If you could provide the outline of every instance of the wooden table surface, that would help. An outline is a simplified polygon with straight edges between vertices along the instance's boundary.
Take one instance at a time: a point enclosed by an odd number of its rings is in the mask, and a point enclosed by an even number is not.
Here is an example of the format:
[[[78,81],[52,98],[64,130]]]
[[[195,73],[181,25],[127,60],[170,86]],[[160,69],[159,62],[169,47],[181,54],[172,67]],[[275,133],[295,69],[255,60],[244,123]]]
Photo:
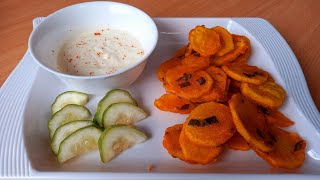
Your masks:
[[[320,0],[221,0],[217,1],[203,0],[173,0],[169,1],[151,0],[121,0],[121,2],[130,4],[146,12],[153,17],[259,17],[264,18],[271,22],[287,41],[294,52],[303,70],[313,99],[317,106],[318,110],[320,109],[320,45]],[[27,49],[28,38],[32,30],[32,19],[41,16],[46,16],[63,7],[84,1],[81,0],[0,0],[0,87],[12,71],[22,58]]]

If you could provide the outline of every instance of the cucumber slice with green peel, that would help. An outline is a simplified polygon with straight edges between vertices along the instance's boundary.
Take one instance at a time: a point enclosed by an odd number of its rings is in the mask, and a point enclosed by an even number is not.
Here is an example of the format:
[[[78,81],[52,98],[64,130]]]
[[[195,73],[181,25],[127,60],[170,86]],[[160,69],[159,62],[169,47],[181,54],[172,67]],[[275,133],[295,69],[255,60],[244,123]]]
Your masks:
[[[121,124],[128,124],[126,125],[133,124],[147,117],[147,113],[145,112],[140,108],[130,103],[123,102],[121,103],[116,103],[109,105],[103,114],[103,125],[104,127],[112,125]]]
[[[90,120],[79,120],[75,121],[72,121],[63,125],[56,129],[52,139],[51,146],[52,151],[57,155],[59,150],[59,147],[62,141],[66,138],[71,134],[77,130],[90,125],[94,125],[94,123]]]
[[[70,104],[64,107],[53,115],[51,119],[49,120],[48,125],[49,132],[50,136],[50,138],[52,138],[57,128],[69,122],[77,120],[84,120],[89,119],[91,118],[91,114],[89,110],[85,107],[80,105]]]
[[[99,149],[101,160],[101,161],[105,163],[111,160],[123,151],[136,144],[143,143],[146,139],[147,141],[147,136],[142,132],[131,126],[125,125],[112,125],[114,126],[107,127],[101,135],[98,142]]]
[[[94,125],[92,125],[79,129],[74,132],[61,142],[59,149],[57,158],[60,164],[68,160],[84,153],[98,149],[98,140],[102,132],[102,130],[98,127]]]
[[[53,115],[55,113],[64,107],[65,106],[69,104],[85,105],[88,101],[90,96],[82,92],[72,91],[67,91],[63,93],[62,93],[56,97],[55,101],[54,102],[51,107],[51,111]]]
[[[120,89],[115,89],[110,91],[99,101],[98,105],[97,110],[94,116],[94,121],[98,123],[101,127],[103,127],[102,120],[104,111],[108,108],[108,106],[114,103],[126,102],[131,103],[137,106],[137,104],[133,97],[130,94],[130,93],[124,90]]]

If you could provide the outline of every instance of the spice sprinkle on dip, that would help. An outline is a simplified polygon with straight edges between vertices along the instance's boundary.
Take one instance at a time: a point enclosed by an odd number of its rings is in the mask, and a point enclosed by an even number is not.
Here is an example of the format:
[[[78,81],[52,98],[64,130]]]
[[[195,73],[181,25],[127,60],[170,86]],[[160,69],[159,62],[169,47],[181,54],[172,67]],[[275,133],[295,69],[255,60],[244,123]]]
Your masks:
[[[57,62],[57,67],[61,72],[73,75],[86,76],[94,76],[98,75],[111,74],[116,72],[137,62],[144,54],[144,52],[138,40],[137,40],[127,32],[119,30],[107,28],[104,28],[97,31],[88,32],[82,33],[67,41],[64,44],[60,50]]]

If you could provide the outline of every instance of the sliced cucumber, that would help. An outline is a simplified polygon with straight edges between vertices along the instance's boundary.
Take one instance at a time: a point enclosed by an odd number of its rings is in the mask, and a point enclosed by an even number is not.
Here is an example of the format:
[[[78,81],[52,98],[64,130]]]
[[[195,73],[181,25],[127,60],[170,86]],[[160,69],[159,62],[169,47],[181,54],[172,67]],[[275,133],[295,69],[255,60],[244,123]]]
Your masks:
[[[63,125],[56,129],[52,139],[51,146],[52,151],[56,154],[58,154],[60,143],[71,134],[77,130],[90,125],[94,125],[94,123],[92,121],[88,120],[78,120],[76,121],[72,121]]]
[[[69,122],[77,120],[83,120],[90,119],[91,115],[90,111],[85,107],[80,105],[70,104],[64,107],[59,111],[55,113],[49,121],[48,123],[48,127],[50,136],[50,138],[52,138],[57,128]]]
[[[104,97],[104,98],[99,101],[98,105],[97,110],[94,116],[94,121],[98,123],[101,127],[103,127],[102,120],[105,109],[107,109],[108,106],[114,103],[125,102],[131,103],[135,105],[137,105],[136,101],[135,101],[129,93],[129,92],[126,91],[121,89],[116,89],[109,91]]]
[[[69,104],[85,105],[88,101],[90,96],[82,92],[72,91],[67,91],[63,93],[62,93],[56,97],[55,101],[54,102],[51,107],[51,111],[53,115],[55,113],[64,107],[65,106]]]
[[[133,124],[147,117],[147,113],[145,112],[140,108],[130,103],[123,102],[121,103],[116,103],[112,104],[104,111],[103,116],[103,125],[104,127],[112,125],[121,124],[128,124],[126,125]]]
[[[58,158],[59,163],[62,163],[72,158],[90,151],[94,150],[98,148],[98,140],[102,132],[102,130],[96,126],[95,125],[91,125],[80,129],[74,132],[61,142],[57,158]]]
[[[115,125],[107,128],[104,131],[100,136],[98,144],[100,153],[101,161],[105,163],[111,160],[123,151],[136,144],[138,144],[144,142],[147,138],[147,136],[142,132],[131,126],[125,125]]]

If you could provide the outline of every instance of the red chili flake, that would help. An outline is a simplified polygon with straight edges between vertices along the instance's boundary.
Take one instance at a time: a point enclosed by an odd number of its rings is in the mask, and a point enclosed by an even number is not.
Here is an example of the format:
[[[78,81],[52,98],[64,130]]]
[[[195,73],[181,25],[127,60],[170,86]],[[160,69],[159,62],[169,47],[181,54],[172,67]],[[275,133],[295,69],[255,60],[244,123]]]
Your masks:
[[[95,32],[94,35],[101,35],[101,33],[97,32]]]
[[[73,59],[69,59],[70,64],[71,63]]]
[[[78,54],[76,57],[77,58],[79,58]]]
[[[100,58],[101,52],[97,52],[97,54],[96,52],[97,56],[99,56]]]
[[[92,75],[95,73],[93,72],[88,73],[91,75]]]

